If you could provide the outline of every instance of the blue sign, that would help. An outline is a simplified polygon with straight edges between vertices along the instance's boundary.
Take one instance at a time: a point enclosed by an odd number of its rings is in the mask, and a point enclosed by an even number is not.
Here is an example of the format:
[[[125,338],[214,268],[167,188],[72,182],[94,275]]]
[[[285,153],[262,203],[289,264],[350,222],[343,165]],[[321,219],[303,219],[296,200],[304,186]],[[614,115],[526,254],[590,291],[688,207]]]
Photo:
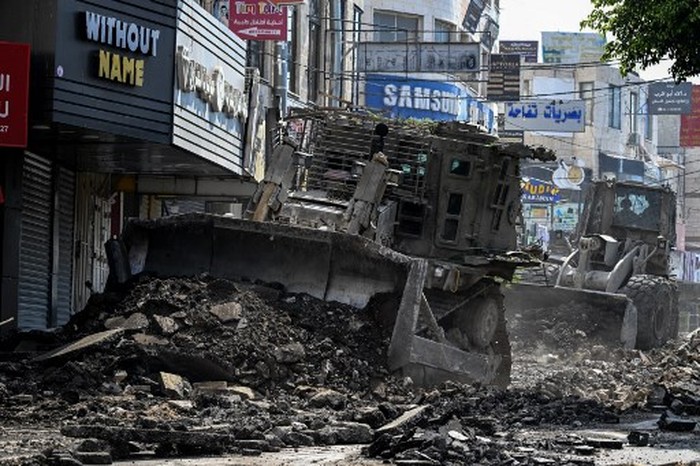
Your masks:
[[[443,121],[455,120],[484,125],[490,133],[494,131],[495,118],[493,110],[486,104],[475,99],[466,89],[452,83],[409,78],[402,76],[367,74],[366,79],[366,88],[365,105],[369,108],[382,111],[385,115],[391,118],[404,118],[427,119]]]

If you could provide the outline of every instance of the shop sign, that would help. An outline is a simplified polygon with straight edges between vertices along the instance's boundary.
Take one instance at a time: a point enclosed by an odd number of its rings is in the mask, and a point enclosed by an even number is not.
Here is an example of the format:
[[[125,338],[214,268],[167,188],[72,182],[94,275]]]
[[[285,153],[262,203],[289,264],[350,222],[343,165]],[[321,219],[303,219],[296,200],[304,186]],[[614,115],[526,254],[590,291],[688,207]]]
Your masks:
[[[552,174],[552,182],[561,189],[580,190],[580,187],[584,181],[585,177],[584,165],[582,160],[576,159],[573,163],[569,164],[565,163],[563,160],[559,160],[559,166]]]
[[[503,54],[517,54],[523,56],[525,63],[537,63],[538,59],[538,55],[539,41],[499,41],[499,52]]]
[[[492,54],[491,58],[489,76],[487,87],[487,97],[489,101],[518,101],[520,98],[520,55],[514,54]]]
[[[425,72],[429,73],[462,72],[466,73],[479,71],[481,64],[480,56],[481,52],[479,43],[431,43],[427,42],[415,43],[375,42],[358,43],[358,71],[363,72]]]
[[[691,99],[692,91],[692,83],[687,82],[676,84],[672,82],[670,83],[652,83],[649,85],[648,108],[648,113],[652,115],[673,114],[686,114],[691,113],[692,109]]]
[[[229,21],[229,28],[242,39],[264,41],[270,40],[277,41],[287,41],[287,12],[285,8],[267,1],[255,0],[232,0]]]
[[[108,47],[99,50],[96,73],[99,78],[137,87],[143,87],[146,62],[145,58],[135,58],[130,54],[135,54],[142,57],[156,57],[158,53],[158,44],[161,33],[160,29],[146,27],[136,22],[126,21],[113,16],[102,15],[94,12],[85,11],[85,31],[86,39]]]
[[[26,147],[27,143],[29,77],[30,48],[28,44],[23,44],[4,42],[0,42],[0,147]]]
[[[601,35],[597,33],[571,32],[542,32],[543,63],[560,63],[564,64],[587,63],[598,63],[603,55],[606,42],[605,38]]]
[[[585,102],[581,100],[573,101],[568,101],[538,100],[540,101],[510,102],[506,104],[505,113],[505,129],[512,130],[562,132],[585,132]]]
[[[523,178],[521,181],[521,186],[522,200],[526,202],[553,203],[558,202],[561,198],[561,193],[559,188],[552,184],[532,178]]]
[[[495,128],[495,113],[491,107],[477,100],[464,88],[451,83],[436,81],[416,79],[408,79],[404,76],[370,74],[366,75],[365,103],[368,108],[380,110],[392,118],[409,118],[439,120],[453,120],[471,122],[485,126],[489,132],[493,132]]]
[[[179,90],[187,93],[194,92],[204,101],[209,104],[211,111],[223,113],[230,117],[234,117],[244,120],[247,114],[248,102],[245,93],[226,79],[226,74],[222,66],[216,66],[210,69],[205,65],[198,62],[190,56],[190,51],[187,47],[179,45],[176,56],[177,84]]]

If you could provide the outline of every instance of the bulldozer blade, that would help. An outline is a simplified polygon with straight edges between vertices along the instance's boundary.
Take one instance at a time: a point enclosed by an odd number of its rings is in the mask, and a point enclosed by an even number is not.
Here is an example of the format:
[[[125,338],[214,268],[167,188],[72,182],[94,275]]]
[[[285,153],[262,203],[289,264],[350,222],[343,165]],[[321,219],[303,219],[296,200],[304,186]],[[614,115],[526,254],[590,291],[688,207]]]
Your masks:
[[[223,217],[194,214],[148,221],[135,221],[127,225],[122,239],[127,246],[132,274],[145,273],[161,276],[189,276],[204,273],[223,278],[281,284],[290,293],[306,293],[323,300],[341,302],[360,308],[364,307],[373,295],[379,293],[401,293],[405,284],[409,258],[361,237],[278,224],[257,222]]]
[[[410,376],[415,383],[422,386],[430,386],[449,380],[454,380],[469,383],[477,382],[488,384],[495,378],[497,368],[500,364],[500,356],[490,356],[480,353],[464,351],[446,342],[435,341],[416,335],[421,305],[424,299],[423,290],[428,268],[427,260],[415,259],[411,265],[396,319],[388,352],[390,370],[400,370],[406,376]]]
[[[365,307],[375,295],[400,297],[400,305],[391,312],[398,313],[392,321],[393,328],[386,329],[392,336],[388,355],[389,369],[412,378],[417,385],[432,385],[448,380],[489,383],[493,378],[501,357],[463,351],[447,343],[435,341],[415,335],[427,268],[426,260],[408,257],[360,236],[281,224],[258,222],[201,214],[190,214],[153,220],[134,220],[128,224],[121,239],[126,246],[131,275],[145,273],[163,277],[188,276],[206,273],[216,277],[281,284],[290,293],[306,293],[323,300],[340,302],[359,308]]]
[[[622,294],[562,287],[520,283],[505,286],[505,296],[506,308],[510,316],[511,326],[516,334],[529,323],[544,320],[553,323],[562,323],[574,329],[584,332],[591,344],[598,343],[631,349],[635,347],[637,332],[637,310],[630,298]],[[536,339],[538,335],[522,335],[523,337]]]

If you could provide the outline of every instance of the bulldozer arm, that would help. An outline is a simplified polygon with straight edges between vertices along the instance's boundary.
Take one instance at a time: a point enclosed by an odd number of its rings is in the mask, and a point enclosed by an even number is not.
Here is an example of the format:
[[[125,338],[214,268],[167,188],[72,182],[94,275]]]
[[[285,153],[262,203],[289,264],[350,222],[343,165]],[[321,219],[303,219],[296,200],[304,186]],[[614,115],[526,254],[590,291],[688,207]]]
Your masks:
[[[521,283],[508,285],[505,289],[506,306],[510,315],[510,321],[513,332],[518,338],[537,339],[540,335],[536,334],[538,327],[533,323],[545,321],[552,326],[563,325],[568,328],[584,332],[588,341],[615,347],[634,348],[637,336],[637,309],[631,299],[622,294],[554,286]]]
[[[426,311],[423,290],[428,267],[427,261],[403,255],[360,236],[275,223],[265,223],[201,214],[192,214],[153,220],[134,220],[127,225],[121,239],[125,247],[107,249],[113,252],[124,251],[127,257],[120,261],[113,258],[109,264],[128,264],[128,273],[113,274],[121,277],[143,273],[159,276],[190,276],[203,273],[222,278],[282,284],[289,293],[305,293],[327,301],[335,301],[362,308],[376,295],[393,296],[398,304],[392,327],[386,331],[392,335],[387,357],[389,369],[413,377],[417,385],[432,385],[449,379],[485,383],[493,382],[499,362],[485,355],[460,350],[443,339],[432,340],[418,334],[418,314]]]

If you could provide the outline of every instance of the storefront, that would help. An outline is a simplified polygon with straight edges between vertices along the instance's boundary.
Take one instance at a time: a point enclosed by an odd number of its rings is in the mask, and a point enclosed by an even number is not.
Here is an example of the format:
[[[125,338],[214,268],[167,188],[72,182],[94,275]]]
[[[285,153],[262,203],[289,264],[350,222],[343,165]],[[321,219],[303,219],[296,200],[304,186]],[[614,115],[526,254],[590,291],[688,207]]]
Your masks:
[[[103,244],[111,235],[119,232],[125,218],[139,216],[146,198],[195,199],[200,206],[203,193],[226,199],[233,190],[243,191],[241,180],[249,172],[244,162],[245,130],[248,100],[245,90],[245,45],[192,0],[146,0],[139,2],[111,0],[11,0],[0,3],[0,39],[30,43],[32,71],[27,147],[4,159],[5,178],[20,180],[12,186],[3,186],[6,197],[18,206],[12,219],[5,215],[4,246],[18,250],[16,261],[3,254],[3,279],[16,279],[3,286],[3,307],[22,329],[53,327],[65,323],[75,311],[81,309],[93,291],[101,291],[107,281],[108,269]]]
[[[526,163],[522,168],[522,177],[521,184],[523,207],[523,226],[521,242],[525,245],[539,242],[556,254],[567,252],[567,240],[572,240],[575,236],[579,218],[582,212],[585,195],[592,173],[578,161],[561,159],[555,163]]]

